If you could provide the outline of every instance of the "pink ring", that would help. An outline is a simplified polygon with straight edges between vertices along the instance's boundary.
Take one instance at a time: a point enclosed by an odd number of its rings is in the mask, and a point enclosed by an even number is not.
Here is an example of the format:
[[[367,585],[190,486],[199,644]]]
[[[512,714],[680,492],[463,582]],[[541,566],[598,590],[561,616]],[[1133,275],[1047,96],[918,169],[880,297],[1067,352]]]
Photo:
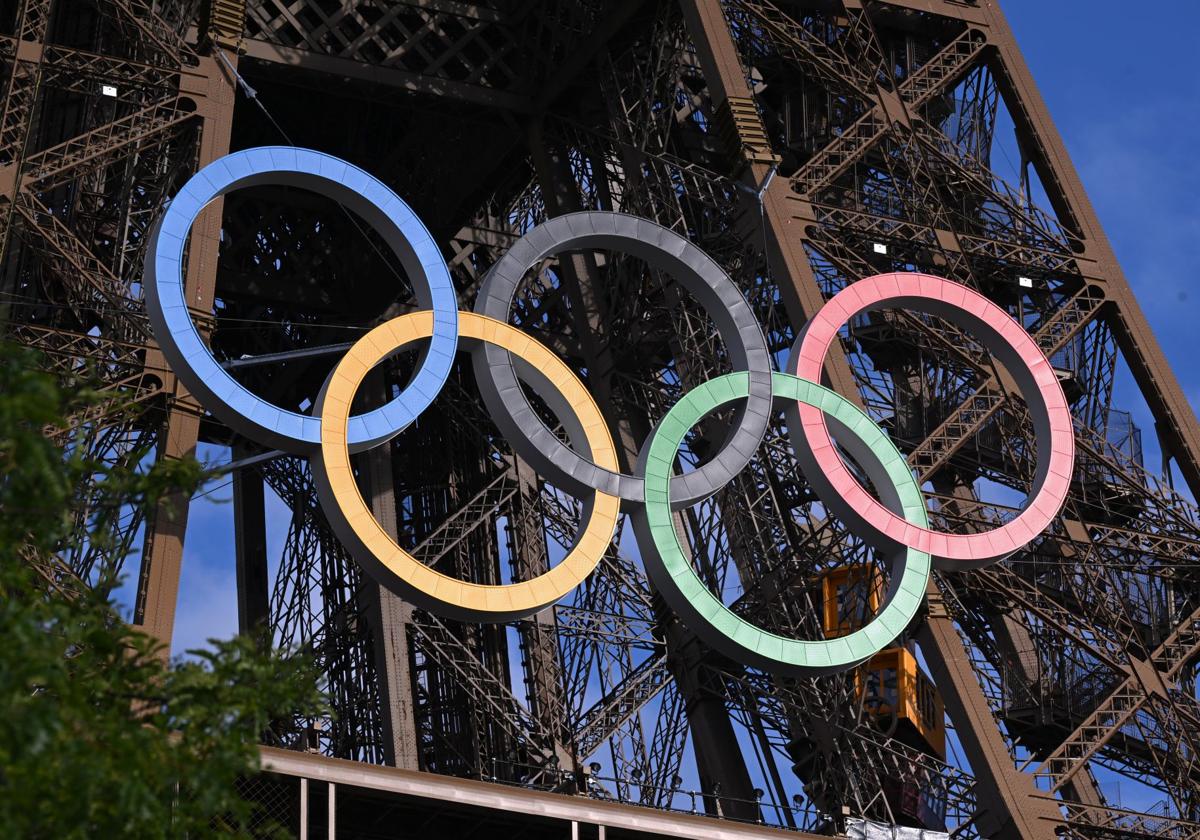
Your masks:
[[[989,566],[1025,546],[1050,525],[1066,500],[1074,465],[1074,436],[1069,406],[1051,364],[1032,337],[1004,311],[978,292],[945,279],[921,273],[888,273],[859,280],[834,296],[800,332],[788,364],[798,377],[820,382],[824,360],[841,327],[858,313],[887,306],[914,309],[943,317],[973,334],[1007,368],[1028,406],[1037,444],[1037,465],[1030,495],[1015,519],[991,531],[962,535],[937,532],[911,524],[884,507],[853,477],[835,448],[822,411],[800,403],[797,407],[799,423],[790,423],[793,446],[809,480],[835,514],[852,524],[862,524],[877,544],[908,546],[932,554],[936,568],[952,570]]]

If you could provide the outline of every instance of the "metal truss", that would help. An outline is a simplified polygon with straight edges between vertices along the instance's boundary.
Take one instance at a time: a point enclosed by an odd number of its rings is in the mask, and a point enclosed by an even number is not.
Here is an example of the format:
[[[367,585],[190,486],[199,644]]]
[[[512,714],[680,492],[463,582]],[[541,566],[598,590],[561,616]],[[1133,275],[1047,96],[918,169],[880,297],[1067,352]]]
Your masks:
[[[0,23],[4,107],[0,111],[0,328],[66,376],[88,370],[112,396],[53,433],[111,464],[188,454],[201,441],[233,452],[240,627],[312,652],[323,669],[336,713],[331,719],[276,721],[266,738],[273,744],[374,763],[833,833],[848,815],[911,824],[895,793],[904,785],[937,805],[954,836],[1200,837],[1196,664],[1200,657],[1200,430],[1116,262],[996,6],[940,0],[558,2],[537,4],[283,0],[160,3],[148,0],[23,0]],[[693,239],[723,266],[753,305],[778,360],[823,299],[861,277],[887,270],[928,270],[979,289],[1019,319],[1054,363],[1073,407],[1079,463],[1064,513],[1033,545],[988,571],[937,575],[926,614],[897,641],[921,654],[946,704],[954,749],[944,757],[916,747],[862,703],[863,671],[806,681],[780,679],[717,657],[662,605],[622,529],[595,572],[569,600],[535,617],[503,626],[464,625],[415,610],[364,576],[329,531],[302,460],[261,454],[203,412],[173,378],[150,336],[138,283],[145,236],[164,202],[197,167],[233,148],[284,142],[312,145],[369,167],[414,204],[444,245],[464,309],[502,250],[541,220],[585,207],[638,213]],[[414,305],[404,273],[355,218],[299,192],[260,187],[230,196],[199,220],[188,251],[188,298],[216,353],[240,379],[279,404],[308,407],[341,347],[371,324]],[[1009,377],[970,336],[935,317],[882,311],[848,324],[826,370],[829,381],[888,429],[926,490],[937,527],[968,532],[1004,522],[1033,478],[1027,412]],[[514,455],[482,410],[467,365],[412,430],[358,462],[360,485],[381,523],[424,563],[487,584],[540,574],[571,544],[582,510]],[[670,280],[624,255],[583,253],[545,261],[522,282],[512,318],[579,369],[605,412],[627,466],[651,425],[689,388],[729,368],[708,316]],[[812,639],[823,631],[813,581],[836,567],[888,570],[818,504],[792,456],[781,416],[738,480],[676,520],[700,573],[741,614],[777,632]],[[128,512],[114,546],[85,546],[35,562],[60,589],[116,572],[141,552],[134,620],[170,642],[188,500],[171,498],[145,519]],[[1165,464],[1144,464],[1138,433],[1112,396],[1117,366],[1129,368],[1154,415]],[[992,171],[1000,109],[1015,123],[1020,170],[1012,185]],[[291,510],[281,558],[267,558],[266,493]],[[697,464],[720,438],[727,418],[717,414],[689,437],[682,458]],[[1133,779],[1158,803],[1131,808],[1103,794],[1113,775]],[[404,382],[413,360],[401,355],[378,372],[369,400]],[[93,515],[93,487],[81,487],[74,515],[81,528]]]

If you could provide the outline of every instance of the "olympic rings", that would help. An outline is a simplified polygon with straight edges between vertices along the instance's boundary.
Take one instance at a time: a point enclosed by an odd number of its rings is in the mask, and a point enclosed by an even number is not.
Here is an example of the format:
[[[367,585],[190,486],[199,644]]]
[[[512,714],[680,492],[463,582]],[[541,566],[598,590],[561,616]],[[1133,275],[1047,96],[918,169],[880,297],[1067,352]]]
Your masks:
[[[633,512],[634,528],[647,572],[672,609],[711,647],[742,662],[787,675],[810,676],[842,670],[865,660],[903,633],[922,604],[930,571],[930,554],[912,548],[891,546],[889,586],[883,606],[873,620],[845,636],[818,641],[799,640],[773,634],[753,625],[726,607],[703,583],[680,544],[667,500],[673,462],[684,434],[710,411],[748,394],[747,376],[741,372],[714,378],[689,391],[660,422],[641,451],[638,464],[645,476],[646,504]],[[882,429],[845,398],[811,381],[776,372],[772,379],[775,398],[795,400],[830,417],[891,510],[922,526],[928,525],[923,497],[900,452]]]
[[[547,257],[573,248],[606,247],[622,250],[671,275],[704,306],[716,325],[735,369],[750,372],[751,390],[733,423],[728,437],[713,459],[692,472],[675,477],[671,487],[672,505],[677,509],[688,507],[717,492],[748,464],[767,430],[771,400],[770,360],[764,334],[747,301],[725,272],[705,252],[674,232],[645,219],[611,212],[577,212],[550,219],[523,236],[488,272],[478,294],[475,311],[506,322],[516,289],[526,271]],[[480,391],[498,425],[519,455],[564,488],[580,494],[596,487],[634,503],[644,500],[642,479],[598,468],[564,445],[533,412],[519,387],[510,357],[500,347],[486,345],[473,357]]]
[[[379,361],[410,343],[430,336],[434,329],[434,315],[428,311],[399,316],[372,330],[352,346],[332,372],[317,401],[316,413],[321,419],[321,452],[311,463],[319,498],[336,535],[378,581],[418,606],[469,621],[504,621],[530,616],[566,596],[592,572],[614,535],[620,499],[596,489],[585,513],[586,525],[569,554],[549,571],[524,582],[501,585],[473,584],[439,573],[403,550],[380,526],[360,494],[351,471],[346,432],[350,404],[363,378]],[[501,347],[525,361],[539,374],[529,382],[540,395],[555,390],[582,434],[572,437],[572,444],[606,469],[617,468],[615,447],[598,406],[575,374],[548,348],[514,327],[473,313],[460,312],[460,336]]]
[[[798,405],[799,423],[788,423],[793,447],[811,483],[837,515],[860,532],[932,553],[935,567],[950,570],[981,567],[997,562],[1028,543],[1051,524],[1067,497],[1074,463],[1074,437],[1069,407],[1054,370],[1032,337],[1008,314],[976,291],[929,274],[895,273],[872,276],[856,282],[835,295],[800,332],[788,367],[802,378],[819,380],[823,360],[840,327],[860,312],[889,305],[930,312],[971,331],[1004,366],[1015,381],[1029,409],[1037,445],[1037,463],[1031,493],[1018,517],[994,530],[970,534],[944,534],[901,518],[874,499],[856,480],[836,452],[821,413],[807,405]]]
[[[173,371],[210,411],[236,431],[272,447],[306,456],[320,443],[320,419],[274,406],[239,384],[213,357],[190,316],[183,286],[182,253],[190,230],[201,210],[212,200],[239,188],[264,184],[279,184],[306,188],[337,201],[358,214],[376,230],[399,259],[414,286],[419,303],[435,312],[435,330],[415,376],[402,393],[382,407],[351,419],[349,441],[354,452],[376,446],[409,425],[443,387],[451,369],[457,338],[457,304],[449,268],[425,226],[396,194],[371,175],[333,156],[294,147],[262,147],[236,152],[211,163],[195,174],[175,197],[151,233],[144,274],[148,313],[155,336]]]
[[[841,670],[866,659],[904,632],[921,605],[931,568],[974,568],[996,562],[1035,538],[1054,518],[1066,498],[1073,469],[1074,447],[1070,410],[1050,363],[1022,326],[981,295],[949,281],[921,273],[883,274],[856,282],[835,296],[798,334],[786,373],[774,373],[765,337],[747,301],[718,265],[686,239],[647,220],[616,213],[584,212],[555,218],[529,231],[487,272],[473,312],[459,311],[448,268],[426,228],[404,202],[374,177],[336,158],[304,149],[269,147],[234,153],[205,167],[187,183],[152,230],[145,268],[147,308],[156,338],[181,382],[232,429],[265,444],[310,457],[318,495],[335,534],[373,577],[416,605],[464,620],[494,622],[529,616],[565,597],[593,571],[613,539],[622,505],[630,510],[644,564],[657,589],[700,638],[731,657],[779,673],[806,676]],[[329,375],[310,417],[273,406],[238,384],[215,360],[190,318],[182,282],[182,252],[191,227],[204,205],[233,189],[269,182],[304,187],[339,201],[373,225],[402,262],[424,309],[375,327],[354,344]],[[1028,405],[1037,442],[1037,465],[1030,497],[1016,519],[987,533],[963,535],[930,531],[923,495],[904,459],[883,430],[845,399],[817,384],[823,362],[842,325],[858,313],[886,304],[938,314],[973,332],[1004,366]],[[376,521],[354,481],[349,455],[394,438],[429,406],[447,380],[460,337],[470,342],[477,383],[496,424],[521,456],[556,485],[584,501],[584,523],[565,559],[532,580],[484,586],[443,575],[403,549]],[[751,461],[767,430],[774,404],[781,401],[801,469],[828,510],[880,551],[891,570],[885,603],[871,622],[843,637],[808,642],[772,634],[731,612],[699,579],[675,532],[673,512],[713,495]],[[546,347],[506,322],[523,274],[547,257],[572,248],[621,249],[668,273],[707,308],[735,370],[692,389],[660,421],[642,447],[633,476],[622,473],[604,416],[578,377]],[[351,417],[350,407],[363,378],[381,359],[428,338],[413,379],[384,407]],[[677,452],[688,430],[710,412],[736,401],[739,407],[727,438],[711,460],[690,472],[675,474]],[[561,442],[531,409],[521,383],[536,391],[566,430],[570,446]],[[861,486],[835,450],[829,430],[871,481],[879,500]]]

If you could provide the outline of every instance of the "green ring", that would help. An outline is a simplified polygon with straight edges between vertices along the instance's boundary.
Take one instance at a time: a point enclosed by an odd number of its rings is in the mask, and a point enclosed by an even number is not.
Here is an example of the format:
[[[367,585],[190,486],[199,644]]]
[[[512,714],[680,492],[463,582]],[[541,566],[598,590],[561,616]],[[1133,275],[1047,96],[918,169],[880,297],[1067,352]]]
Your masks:
[[[665,599],[703,641],[726,655],[769,671],[796,676],[811,676],[843,670],[866,660],[893,641],[912,622],[923,600],[931,566],[930,554],[907,547],[895,550],[886,601],[874,620],[844,637],[817,641],[791,639],[765,631],[736,615],[709,591],[697,575],[678,540],[669,503],[669,487],[675,458],[685,433],[712,410],[748,395],[749,377],[745,372],[723,375],[693,389],[671,409],[654,430],[641,456],[645,479],[645,504],[634,513],[635,530],[649,576]],[[904,516],[915,525],[929,527],[923,497],[903,457],[885,432],[854,405],[836,393],[813,382],[783,373],[771,374],[774,398],[796,401],[818,408],[861,439],[893,484]]]

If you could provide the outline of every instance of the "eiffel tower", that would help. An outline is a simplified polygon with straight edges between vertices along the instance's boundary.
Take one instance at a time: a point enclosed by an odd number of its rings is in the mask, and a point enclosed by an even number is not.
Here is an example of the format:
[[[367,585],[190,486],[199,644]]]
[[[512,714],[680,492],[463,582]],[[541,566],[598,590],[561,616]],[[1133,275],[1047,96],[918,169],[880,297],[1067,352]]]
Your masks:
[[[551,0],[14,0],[0,4],[4,110],[0,122],[0,336],[39,349],[55,371],[93,364],[114,398],[72,419],[71,433],[106,463],[125,464],[149,444],[161,459],[217,451],[231,465],[239,629],[312,651],[326,676],[334,717],[280,721],[263,738],[265,774],[246,789],[304,837],[318,822],[339,837],[469,835],[476,830],[532,837],[760,837],[840,834],[876,824],[969,837],[1200,837],[1200,712],[1195,689],[1200,649],[1200,426],[1131,291],[997,2],[990,0]],[[410,202],[444,250],[463,310],[471,307],[486,270],[535,224],[578,209],[618,210],[651,219],[689,238],[722,265],[753,307],[777,359],[829,296],[870,274],[918,270],[975,288],[1019,320],[1052,362],[1073,410],[1077,462],[1067,503],[1052,527],[1003,563],[974,572],[935,573],[922,615],[891,646],[849,673],[797,681],[748,668],[709,649],[662,604],[622,527],[593,576],[564,602],[529,619],[491,626],[451,621],[411,606],[363,574],[328,528],[305,460],[264,451],[207,414],[170,371],[150,332],[140,285],[147,235],[165,204],[198,168],[234,150],[281,143],[311,147],[358,163]],[[218,358],[242,383],[279,405],[306,411],[348,340],[415,304],[406,277],[368,229],[331,202],[300,190],[259,186],[212,203],[193,229],[185,263],[188,303]],[[940,318],[887,310],[852,320],[825,368],[829,384],[880,422],[910,462],[937,529],[964,534],[994,527],[1015,514],[1033,479],[1035,447],[1024,404],[1008,376],[971,337]],[[575,532],[582,510],[515,455],[482,407],[469,365],[460,364],[423,421],[358,462],[359,483],[381,525],[423,562],[477,583],[525,579],[548,569]],[[690,388],[730,369],[726,352],[703,310],[668,277],[621,253],[582,252],[548,260],[523,280],[511,318],[585,375],[629,466],[652,425]],[[876,605],[887,568],[815,500],[776,421],[753,461],[732,483],[679,519],[705,579],[758,625],[800,639],[836,635]],[[45,563],[47,579],[125,572],[136,584],[132,622],[171,643],[190,500],[172,496],[146,517],[128,516],[116,548],[80,547]],[[1140,431],[1113,395],[1117,371],[1129,371],[1153,417],[1163,464],[1145,464]],[[371,375],[364,400],[380,400],[412,370],[403,356]],[[1011,184],[995,173],[992,158],[1007,143],[1020,163]],[[79,488],[77,523],[85,525],[94,487]],[[1112,781],[1140,793],[1117,802]],[[267,526],[287,530],[280,551]]]

